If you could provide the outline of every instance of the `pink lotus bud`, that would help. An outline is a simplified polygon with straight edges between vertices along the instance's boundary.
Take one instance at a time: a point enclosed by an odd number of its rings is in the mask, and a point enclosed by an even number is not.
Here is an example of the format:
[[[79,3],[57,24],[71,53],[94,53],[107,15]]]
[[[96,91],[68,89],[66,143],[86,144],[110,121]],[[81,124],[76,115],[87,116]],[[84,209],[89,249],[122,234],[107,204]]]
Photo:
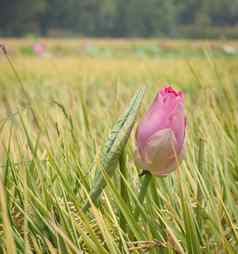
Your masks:
[[[137,128],[136,133],[136,151],[135,158],[137,166],[142,169],[150,171],[153,175],[160,176],[166,176],[176,168],[178,162],[182,160],[184,152],[184,145],[186,122],[184,111],[184,94],[175,90],[171,87],[167,86],[158,93],[149,109],[144,115]]]
[[[45,45],[41,43],[37,42],[39,43],[35,43],[32,47],[33,50],[36,55],[41,56],[45,53]]]

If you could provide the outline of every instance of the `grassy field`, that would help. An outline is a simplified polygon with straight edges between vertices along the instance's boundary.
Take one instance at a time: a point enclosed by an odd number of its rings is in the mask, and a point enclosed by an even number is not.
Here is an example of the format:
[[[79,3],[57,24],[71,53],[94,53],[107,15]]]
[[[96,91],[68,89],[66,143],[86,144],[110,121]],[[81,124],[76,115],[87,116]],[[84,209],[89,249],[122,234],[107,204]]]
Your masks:
[[[1,137],[0,152],[1,160],[0,177],[0,253],[104,253],[160,253],[164,254],[175,253],[199,254],[204,253],[237,253],[238,247],[238,96],[238,41],[207,41],[131,40],[42,40],[47,47],[47,54],[41,57],[35,56],[31,48],[33,39],[6,39],[0,41],[7,46],[8,55],[0,54],[0,133]],[[101,149],[116,121],[127,108],[131,99],[139,88],[146,86],[146,92],[137,119],[142,115],[159,89],[168,83],[185,92],[187,118],[186,159],[176,172],[165,178],[154,178],[150,186],[143,205],[137,200],[142,180],[138,176],[141,171],[135,167],[133,158],[134,148],[134,128],[119,160],[119,165],[113,165],[115,173],[111,179],[105,174],[107,185],[96,202],[86,211],[82,211],[82,207],[89,198],[89,192],[94,187],[93,180],[102,156]],[[139,211],[140,216],[136,218],[135,211]]]

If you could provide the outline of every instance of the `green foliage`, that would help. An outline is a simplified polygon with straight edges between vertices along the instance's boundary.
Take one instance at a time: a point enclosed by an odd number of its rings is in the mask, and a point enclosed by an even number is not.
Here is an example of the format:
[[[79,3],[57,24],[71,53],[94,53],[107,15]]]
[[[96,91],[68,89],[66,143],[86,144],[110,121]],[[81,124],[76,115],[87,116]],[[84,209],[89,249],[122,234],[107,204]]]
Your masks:
[[[173,37],[180,36],[180,32],[176,30],[181,26],[198,26],[202,29],[208,26],[222,26],[231,27],[237,25],[238,15],[238,0],[203,0],[199,1],[195,0],[149,0],[145,1],[141,0],[132,0],[128,1],[124,0],[69,0],[66,2],[62,0],[33,0],[12,1],[2,0],[0,11],[0,35],[24,35],[30,33],[34,33],[46,36],[49,34],[60,34],[60,31],[65,33],[89,36],[141,37],[158,36],[168,36]],[[200,37],[208,35],[197,33]]]
[[[24,33],[28,33],[31,31],[35,31],[35,27],[37,27],[39,23],[39,15],[45,11],[48,3],[47,0],[33,0],[35,1],[28,0],[16,1],[18,0],[13,0],[10,2],[6,0],[2,0],[0,8],[0,36],[2,33],[9,36],[16,35],[20,35]]]
[[[104,146],[100,155],[101,159],[100,160],[100,165],[98,166],[94,180],[93,179],[92,189],[90,193],[91,202],[95,202],[99,197],[106,185],[106,182],[104,178],[105,174],[111,177],[116,173],[116,169],[119,159],[124,148],[127,142],[136,119],[137,114],[144,94],[144,89],[140,89],[132,99],[126,111],[122,116],[117,122],[113,128]],[[88,202],[83,208],[84,212],[88,209],[90,204]]]

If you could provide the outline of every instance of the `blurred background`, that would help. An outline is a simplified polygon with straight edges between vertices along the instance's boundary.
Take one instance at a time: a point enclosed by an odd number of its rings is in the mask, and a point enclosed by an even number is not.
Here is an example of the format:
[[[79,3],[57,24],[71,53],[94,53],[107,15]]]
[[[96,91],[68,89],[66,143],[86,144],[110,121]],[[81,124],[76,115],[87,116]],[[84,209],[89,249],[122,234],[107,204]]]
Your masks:
[[[80,36],[105,37],[155,37],[190,38],[224,38],[233,39],[238,38],[238,0],[141,0],[70,0],[66,1],[62,0],[1,0],[0,13],[0,36],[12,37],[36,35],[41,36],[67,37]]]

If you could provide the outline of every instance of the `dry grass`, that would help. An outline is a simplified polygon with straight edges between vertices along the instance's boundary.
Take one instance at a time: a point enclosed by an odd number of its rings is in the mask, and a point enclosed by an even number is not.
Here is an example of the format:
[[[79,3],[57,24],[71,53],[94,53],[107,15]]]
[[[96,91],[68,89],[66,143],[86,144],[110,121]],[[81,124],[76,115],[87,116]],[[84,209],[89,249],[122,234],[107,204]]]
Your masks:
[[[109,48],[112,55],[98,54],[76,53],[75,48],[89,40],[45,40],[49,53],[49,57],[39,57],[23,52],[22,48],[29,48],[32,43],[31,39],[18,40],[17,39],[0,40],[7,45],[10,57],[24,85],[25,93],[17,80],[4,55],[0,56],[0,127],[1,143],[0,148],[2,189],[0,202],[1,206],[0,219],[0,253],[9,253],[16,248],[19,253],[82,253],[141,253],[145,251],[152,253],[235,253],[238,247],[237,219],[238,181],[237,161],[238,123],[238,91],[237,56],[218,55],[211,47],[220,48],[227,44],[238,47],[238,42],[226,42],[135,40],[90,40],[98,48]],[[139,184],[138,171],[133,164],[133,132],[126,148],[126,170],[128,175],[125,182],[128,194],[127,201],[121,196],[120,185],[121,178],[119,172],[109,182],[98,202],[98,208],[93,207],[86,213],[82,213],[81,208],[87,198],[100,154],[100,148],[114,123],[125,109],[136,90],[143,85],[148,85],[141,112],[145,110],[158,89],[166,83],[172,84],[186,93],[186,109],[188,117],[187,157],[179,170],[180,174],[154,180],[141,211],[141,216],[139,220],[133,217],[137,205]],[[173,52],[153,55],[147,54],[143,56],[131,50],[135,44],[141,49],[154,47],[158,42],[161,48],[176,48]],[[198,54],[184,55],[178,52],[199,47],[203,49]],[[124,217],[124,225],[121,224],[121,213]],[[60,47],[61,54],[54,53]]]

